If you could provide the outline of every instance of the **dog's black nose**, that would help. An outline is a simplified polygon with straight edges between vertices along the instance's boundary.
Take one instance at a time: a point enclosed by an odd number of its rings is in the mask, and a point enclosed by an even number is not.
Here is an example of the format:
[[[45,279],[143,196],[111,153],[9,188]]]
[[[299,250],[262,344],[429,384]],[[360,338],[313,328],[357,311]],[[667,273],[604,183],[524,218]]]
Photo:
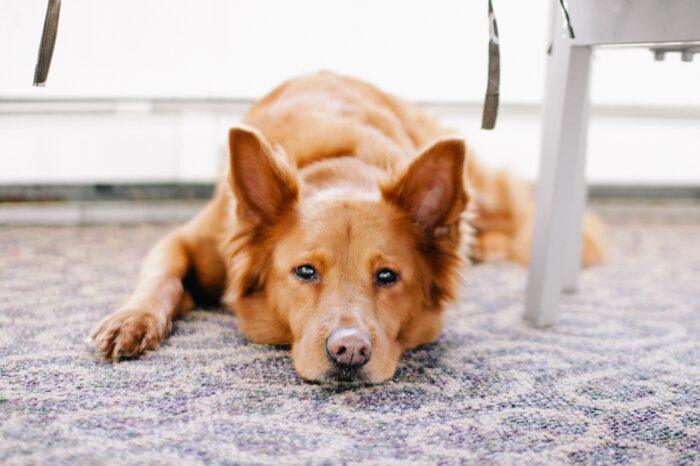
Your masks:
[[[345,366],[356,368],[365,364],[371,359],[372,347],[369,337],[360,330],[353,328],[342,328],[331,333],[327,339],[326,344],[327,352],[330,358],[335,364]]]

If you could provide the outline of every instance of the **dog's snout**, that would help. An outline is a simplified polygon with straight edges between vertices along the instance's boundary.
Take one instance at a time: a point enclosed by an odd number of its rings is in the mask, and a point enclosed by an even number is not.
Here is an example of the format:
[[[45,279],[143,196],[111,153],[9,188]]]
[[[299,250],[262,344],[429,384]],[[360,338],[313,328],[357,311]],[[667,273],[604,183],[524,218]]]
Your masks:
[[[372,351],[372,345],[368,336],[363,332],[354,328],[342,328],[331,333],[327,339],[326,344],[327,352],[331,360],[338,365],[353,367],[358,367],[364,365],[370,360]]]

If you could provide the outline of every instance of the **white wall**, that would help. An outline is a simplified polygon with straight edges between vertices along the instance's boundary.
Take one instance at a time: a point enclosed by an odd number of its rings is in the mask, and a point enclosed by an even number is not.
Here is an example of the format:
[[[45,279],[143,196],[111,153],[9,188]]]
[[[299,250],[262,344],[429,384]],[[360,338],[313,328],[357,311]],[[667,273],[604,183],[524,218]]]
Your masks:
[[[485,0],[377,1],[269,0],[71,0],[63,2],[57,45],[46,89],[30,87],[45,8],[45,0],[2,0],[0,19],[0,182],[130,181],[211,180],[216,171],[216,152],[228,125],[240,118],[241,107],[216,107],[202,101],[209,99],[256,99],[286,77],[325,68],[367,79],[394,93],[419,101],[459,103],[458,113],[437,105],[437,113],[462,131],[483,157],[532,177],[536,168],[540,133],[538,107],[542,99],[548,13],[548,0],[495,0],[502,42],[502,113],[495,132],[479,131],[479,107],[485,89],[487,28]],[[589,145],[589,177],[593,182],[700,183],[700,56],[693,63],[681,63],[677,55],[655,63],[647,49],[628,50],[601,50],[596,53],[592,90],[593,104],[619,116],[593,116]],[[193,102],[162,109],[154,99],[189,99]],[[76,106],[74,99],[90,99],[83,107]],[[106,103],[94,103],[94,99],[112,99]]]

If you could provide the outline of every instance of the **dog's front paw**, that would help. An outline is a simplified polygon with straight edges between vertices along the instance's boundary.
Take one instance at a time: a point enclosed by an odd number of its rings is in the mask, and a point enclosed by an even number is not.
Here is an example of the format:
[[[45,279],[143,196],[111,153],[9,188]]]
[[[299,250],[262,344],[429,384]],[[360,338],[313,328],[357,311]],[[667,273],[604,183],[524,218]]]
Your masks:
[[[158,348],[163,340],[170,333],[171,325],[168,319],[159,318],[154,313],[142,310],[125,309],[114,312],[103,319],[94,331],[91,336],[95,350],[103,357],[117,361],[121,359],[137,357],[147,350],[154,350]]]

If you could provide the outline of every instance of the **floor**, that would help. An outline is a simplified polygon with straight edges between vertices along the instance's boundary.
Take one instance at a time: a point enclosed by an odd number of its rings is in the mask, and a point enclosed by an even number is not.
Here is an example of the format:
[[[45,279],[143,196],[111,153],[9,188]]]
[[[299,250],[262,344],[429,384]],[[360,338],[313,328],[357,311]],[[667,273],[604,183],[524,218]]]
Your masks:
[[[510,263],[479,265],[471,269],[462,301],[449,310],[445,333],[438,342],[406,354],[394,379],[384,385],[358,388],[311,385],[300,380],[291,368],[288,349],[251,344],[241,336],[234,316],[220,311],[197,311],[176,322],[173,336],[159,352],[115,365],[95,358],[85,338],[95,323],[126,298],[135,281],[139,261],[149,246],[170,227],[155,224],[0,227],[0,464],[542,464],[700,464],[700,209],[695,205],[634,206],[611,203],[596,206],[608,221],[613,253],[609,264],[584,271],[579,293],[565,296],[560,323],[547,330],[534,329],[521,320],[526,270]]]

